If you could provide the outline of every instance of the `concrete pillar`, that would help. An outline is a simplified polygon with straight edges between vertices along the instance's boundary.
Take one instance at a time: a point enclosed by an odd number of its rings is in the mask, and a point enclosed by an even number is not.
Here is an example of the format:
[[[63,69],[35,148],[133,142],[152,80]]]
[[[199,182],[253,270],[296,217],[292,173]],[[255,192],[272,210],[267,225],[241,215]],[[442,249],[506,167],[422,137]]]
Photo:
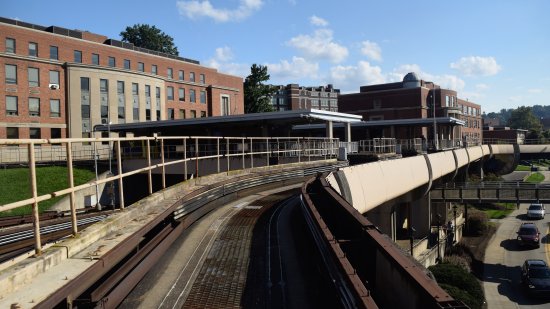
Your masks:
[[[395,138],[395,126],[392,125],[390,128],[390,136],[391,138]]]
[[[326,127],[326,137],[329,138],[333,138],[333,122],[329,120],[328,122],[327,120]]]
[[[351,123],[347,122],[349,123],[345,123],[345,141],[349,143],[350,141],[351,143]]]

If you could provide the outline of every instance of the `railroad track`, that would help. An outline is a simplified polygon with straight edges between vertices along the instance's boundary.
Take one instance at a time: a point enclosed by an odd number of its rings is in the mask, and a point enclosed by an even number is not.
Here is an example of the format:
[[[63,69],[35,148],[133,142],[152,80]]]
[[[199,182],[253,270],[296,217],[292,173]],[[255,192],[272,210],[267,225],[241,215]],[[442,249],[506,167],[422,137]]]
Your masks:
[[[12,227],[0,232],[0,263],[10,260],[20,255],[33,249],[35,244],[34,233],[33,227],[29,225],[18,227],[13,227],[16,221],[20,224],[27,223],[27,217],[23,216],[18,218],[9,218],[2,221]],[[52,214],[45,214],[42,218],[50,218],[39,221],[41,222],[40,232],[42,245],[57,241],[72,234],[72,226],[70,217],[66,217]],[[82,213],[77,215],[77,224],[81,229],[92,224],[103,220],[108,217],[109,213]]]

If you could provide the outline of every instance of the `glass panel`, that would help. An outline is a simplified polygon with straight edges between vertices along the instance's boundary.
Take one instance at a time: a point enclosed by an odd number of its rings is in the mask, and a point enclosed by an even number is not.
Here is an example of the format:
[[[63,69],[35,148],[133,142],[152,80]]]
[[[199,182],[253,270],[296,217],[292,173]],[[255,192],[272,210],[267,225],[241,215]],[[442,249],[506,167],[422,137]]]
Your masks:
[[[50,46],[50,59],[57,60],[58,60],[58,47],[56,46]]]
[[[59,86],[59,72],[57,71],[51,71],[49,72],[50,84],[58,84]]]
[[[131,64],[130,60],[126,59],[124,61],[124,68],[129,70],[131,68]]]
[[[15,39],[10,38],[6,38],[6,52],[9,53],[15,53],[16,49]]]
[[[195,90],[191,89],[190,92],[190,102],[194,103],[196,102],[195,97]]]
[[[179,88],[179,100],[181,101],[185,101],[185,89],[183,88]]]
[[[14,96],[6,96],[6,114],[11,116],[15,116],[18,115],[18,97]]]
[[[82,63],[82,53],[81,51],[75,50],[74,53],[74,62],[77,63]]]
[[[29,56],[37,57],[38,55],[38,50],[37,43],[30,42],[29,45]]]
[[[28,75],[29,87],[38,87],[39,85],[39,70],[36,68],[30,68],[29,66],[28,71]]]
[[[40,102],[39,98],[29,98],[29,116],[40,116]]]
[[[6,64],[5,66],[6,74],[6,84],[17,84],[17,66],[15,65],[10,65]]]
[[[99,65],[99,55],[97,54],[92,54],[92,64],[97,65]]]
[[[41,132],[40,128],[29,128],[29,134],[31,139],[40,139],[41,137],[40,130]]]
[[[115,67],[116,65],[116,59],[114,57],[110,57],[107,59],[109,59],[108,63],[110,67]]]
[[[56,99],[50,99],[50,117],[60,117],[60,100]]]

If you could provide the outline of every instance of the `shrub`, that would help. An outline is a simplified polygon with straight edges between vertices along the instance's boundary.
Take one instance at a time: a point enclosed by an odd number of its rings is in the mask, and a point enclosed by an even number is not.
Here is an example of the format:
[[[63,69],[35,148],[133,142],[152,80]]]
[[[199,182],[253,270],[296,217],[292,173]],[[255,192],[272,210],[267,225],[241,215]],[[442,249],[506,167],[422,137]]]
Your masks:
[[[443,263],[457,266],[469,273],[471,270],[470,263],[471,265],[471,260],[468,256],[464,255],[465,256],[457,255],[452,255],[444,257],[443,262]]]
[[[471,235],[480,235],[487,230],[488,226],[488,217],[486,213],[479,211],[473,211],[469,214],[468,221],[468,233]]]
[[[472,309],[481,309],[483,305],[483,299],[476,298],[474,297],[470,294],[458,287],[452,285],[446,284],[440,284],[441,287],[450,295],[456,300],[462,301],[463,303],[467,305]]]
[[[429,269],[432,273],[440,285],[445,284],[453,286],[458,288],[469,294],[472,298],[477,299],[482,303],[484,299],[483,291],[480,283],[471,273],[467,272],[460,267],[455,265],[449,264],[440,264],[433,266],[429,267]],[[473,306],[470,307],[474,308]]]

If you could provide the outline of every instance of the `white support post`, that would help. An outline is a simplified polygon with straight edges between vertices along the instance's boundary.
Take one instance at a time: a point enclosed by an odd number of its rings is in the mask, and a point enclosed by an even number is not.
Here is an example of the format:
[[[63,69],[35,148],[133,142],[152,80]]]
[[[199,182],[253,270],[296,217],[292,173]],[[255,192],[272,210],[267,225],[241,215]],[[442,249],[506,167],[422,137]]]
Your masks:
[[[165,189],[166,187],[165,171],[165,167],[164,162],[165,164],[164,155],[164,139],[161,139],[161,160],[162,168],[161,166],[162,174],[162,188]]]
[[[150,140],[147,140],[147,153],[148,171],[148,191],[150,196],[153,192],[152,185],[152,179],[151,160],[151,153]]]
[[[117,157],[118,173],[119,179],[118,177],[119,189],[119,206],[121,210],[125,208],[124,201],[124,195],[123,182],[122,173],[123,173],[122,169],[122,165],[121,144],[121,140],[118,140],[117,145]]]
[[[42,254],[39,217],[37,197],[37,189],[36,172],[35,161],[34,144],[29,142],[28,149],[28,158],[30,170],[31,189],[31,193],[34,200],[32,206],[33,222],[35,241],[35,253],[38,257]]]
[[[76,236],[78,232],[77,220],[76,215],[75,197],[74,186],[74,178],[72,162],[73,162],[72,153],[72,144],[70,141],[66,143],[67,166],[68,170],[68,178],[69,186],[71,190],[70,195],[70,204],[71,218],[72,232],[73,236]]]

